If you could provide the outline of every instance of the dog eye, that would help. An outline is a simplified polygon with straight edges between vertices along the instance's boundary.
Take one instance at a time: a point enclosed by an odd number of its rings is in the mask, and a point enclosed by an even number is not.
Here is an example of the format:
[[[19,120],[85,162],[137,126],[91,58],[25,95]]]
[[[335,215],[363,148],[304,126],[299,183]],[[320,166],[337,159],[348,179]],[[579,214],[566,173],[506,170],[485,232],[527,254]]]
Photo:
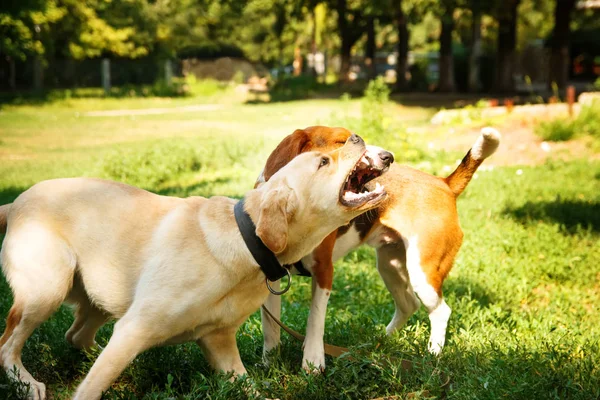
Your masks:
[[[329,158],[327,157],[323,157],[320,161],[319,168],[320,168],[329,164]]]

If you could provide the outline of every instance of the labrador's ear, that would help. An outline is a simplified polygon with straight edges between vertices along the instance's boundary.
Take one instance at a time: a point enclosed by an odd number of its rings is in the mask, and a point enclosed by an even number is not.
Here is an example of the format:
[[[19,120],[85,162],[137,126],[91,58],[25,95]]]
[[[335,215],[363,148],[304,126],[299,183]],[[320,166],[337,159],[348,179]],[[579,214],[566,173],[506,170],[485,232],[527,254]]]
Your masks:
[[[261,200],[259,217],[256,227],[256,233],[263,242],[273,253],[278,254],[282,252],[286,248],[288,240],[288,223],[297,207],[297,200],[294,191],[286,185],[269,191],[264,194]]]

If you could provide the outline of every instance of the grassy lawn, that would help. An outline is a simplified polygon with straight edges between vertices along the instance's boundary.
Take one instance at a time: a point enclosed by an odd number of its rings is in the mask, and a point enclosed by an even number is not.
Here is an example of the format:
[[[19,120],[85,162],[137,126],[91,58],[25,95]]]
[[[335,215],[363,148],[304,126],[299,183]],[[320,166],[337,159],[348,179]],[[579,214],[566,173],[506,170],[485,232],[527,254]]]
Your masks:
[[[600,162],[583,159],[567,161],[549,161],[537,166],[506,166],[480,171],[458,202],[465,239],[454,268],[444,286],[447,302],[453,310],[445,350],[439,359],[426,353],[429,325],[426,312],[421,308],[401,331],[387,338],[384,328],[394,314],[392,300],[377,273],[373,249],[362,248],[338,262],[326,325],[325,341],[352,348],[352,356],[328,360],[328,368],[323,375],[308,375],[301,370],[302,345],[283,335],[283,344],[269,367],[262,364],[262,337],[259,313],[254,313],[238,332],[239,348],[251,380],[262,394],[283,399],[371,399],[389,395],[414,398],[492,399],[600,398]],[[115,109],[179,108],[202,102],[189,99],[66,99],[46,105],[7,106],[0,111],[0,204],[8,203],[34,183],[44,179],[71,176],[95,176],[122,180],[165,195],[221,195],[240,197],[251,188],[270,151],[286,135],[303,126],[344,122],[361,112],[359,100],[316,100],[256,105],[212,99],[221,107],[207,111],[167,112],[161,114],[91,117],[86,112]],[[243,382],[231,382],[212,371],[195,343],[149,350],[138,357],[104,397],[119,399],[220,399],[245,398]],[[71,311],[65,307],[35,332],[24,348],[23,363],[35,378],[47,384],[52,399],[68,399],[98,354],[83,354],[69,347],[63,336],[73,319]],[[425,165],[436,173],[462,156],[468,147],[458,153],[428,150],[428,137],[404,128],[425,126],[434,109],[393,105],[388,105],[389,134],[371,138],[369,142],[395,150],[397,162]],[[310,298],[310,280],[298,277],[284,299],[283,320],[297,330],[304,331]],[[3,331],[12,299],[7,283],[0,277],[0,327]],[[18,389],[0,372],[0,398],[18,399]],[[112,323],[99,330],[98,342],[106,345],[112,330]],[[401,369],[399,359],[411,360],[414,366],[408,371]]]

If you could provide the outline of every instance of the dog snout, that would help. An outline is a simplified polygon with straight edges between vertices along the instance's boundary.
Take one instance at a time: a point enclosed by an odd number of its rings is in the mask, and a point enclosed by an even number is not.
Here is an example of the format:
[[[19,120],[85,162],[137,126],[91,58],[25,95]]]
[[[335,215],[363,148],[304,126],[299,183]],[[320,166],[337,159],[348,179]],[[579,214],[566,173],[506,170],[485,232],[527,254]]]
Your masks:
[[[355,144],[364,144],[364,140],[359,136],[355,134],[352,134],[349,138],[348,140],[352,143]]]
[[[394,154],[382,148],[377,146],[367,145],[367,150],[365,156],[370,161],[371,167],[380,170],[384,170],[388,168],[394,161]]]
[[[390,152],[383,150],[385,151],[383,151],[379,153],[379,157],[383,163],[387,166],[394,162],[394,155]]]

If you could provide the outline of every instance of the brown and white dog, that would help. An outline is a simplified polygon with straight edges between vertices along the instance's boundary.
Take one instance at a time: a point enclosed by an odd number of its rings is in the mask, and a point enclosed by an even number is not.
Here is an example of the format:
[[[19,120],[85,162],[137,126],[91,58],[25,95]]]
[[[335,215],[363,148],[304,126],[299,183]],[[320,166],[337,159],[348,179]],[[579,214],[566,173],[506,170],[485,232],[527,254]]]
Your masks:
[[[238,328],[267,299],[265,276],[246,247],[234,218],[235,200],[223,197],[185,199],[160,196],[124,184],[96,179],[74,179],[44,180],[17,197],[14,203],[0,207],[0,232],[7,232],[1,254],[2,268],[14,294],[14,303],[8,315],[6,329],[0,341],[0,361],[10,377],[30,384],[29,399],[46,399],[45,385],[35,380],[21,363],[21,350],[30,334],[65,301],[76,305],[76,318],[65,338],[77,348],[88,348],[95,345],[95,333],[110,318],[119,319],[110,340],[75,393],[76,400],[97,400],[138,354],[153,346],[195,341],[201,346],[210,364],[218,370],[246,373],[238,352],[235,335]],[[268,183],[247,193],[244,209],[256,226],[256,234],[282,264],[291,264],[308,254],[332,231],[362,213],[380,205],[387,195],[381,188],[368,193],[359,193],[355,181],[359,175],[379,175],[385,168],[364,161],[380,158],[380,154],[371,154],[360,137],[352,135],[340,149],[329,152],[308,152],[296,158],[272,176]]]
[[[457,212],[456,201],[481,163],[495,151],[501,136],[494,128],[484,128],[473,146],[453,173],[445,178],[439,178],[406,166],[393,165],[387,174],[369,183],[366,187],[382,183],[388,193],[388,199],[377,208],[358,217],[329,235],[313,253],[302,260],[304,267],[312,273],[312,300],[304,345],[303,368],[308,369],[325,367],[323,338],[326,309],[332,287],[333,262],[363,243],[376,248],[378,270],[395,302],[395,315],[386,330],[389,335],[400,328],[419,307],[419,300],[428,310],[431,326],[429,351],[438,355],[444,345],[447,325],[451,312],[442,295],[442,284],[450,270],[463,239]],[[342,145],[351,134],[347,129],[314,126],[304,129],[300,129],[285,138],[271,154],[257,184],[269,180],[274,173],[300,153],[307,151],[330,151]],[[262,316],[265,355],[280,343],[280,327],[263,311]],[[265,305],[276,317],[280,316],[281,302],[279,297],[271,295]]]

